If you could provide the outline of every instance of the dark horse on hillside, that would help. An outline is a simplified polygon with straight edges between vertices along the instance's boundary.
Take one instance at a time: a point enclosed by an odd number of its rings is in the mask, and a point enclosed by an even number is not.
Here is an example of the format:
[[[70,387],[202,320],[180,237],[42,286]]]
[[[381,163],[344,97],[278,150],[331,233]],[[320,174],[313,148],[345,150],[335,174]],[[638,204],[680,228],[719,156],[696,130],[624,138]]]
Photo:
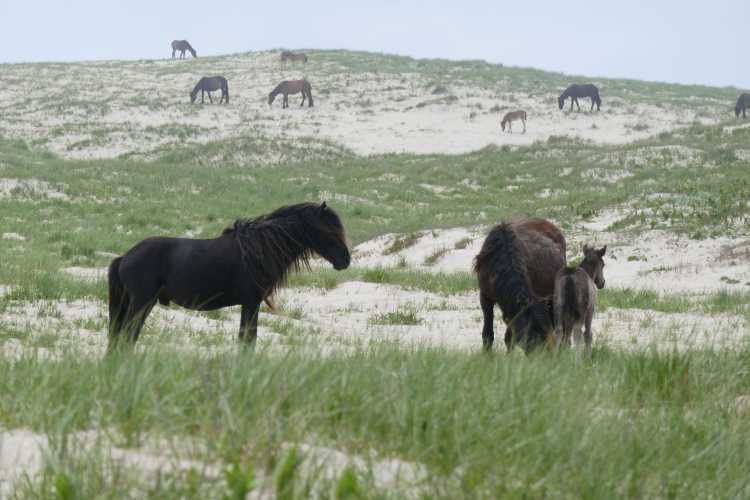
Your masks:
[[[176,52],[180,52],[180,57],[181,59],[185,58],[185,52],[189,51],[195,59],[197,57],[197,53],[187,40],[175,40],[171,42],[172,52],[172,58],[176,58],[175,57]]]
[[[509,352],[517,342],[528,352],[550,340],[553,327],[552,299],[556,273],[566,266],[566,244],[564,236],[555,225],[545,219],[528,219],[514,222],[502,222],[491,230],[475,260],[474,270],[478,277],[480,293],[480,303],[484,318],[482,337],[485,350],[491,350],[494,340],[494,305],[499,304],[506,326],[505,343]]]
[[[343,270],[350,265],[350,253],[346,242],[344,228],[338,214],[324,204],[304,203],[282,207],[269,214],[250,219],[238,219],[218,237],[213,239],[195,239],[156,237],[145,239],[111,262],[109,269],[109,352],[121,344],[123,332],[128,345],[135,344],[145,321],[156,302],[166,305],[172,302],[192,310],[212,310],[237,305],[242,305],[239,340],[252,347],[256,339],[259,308],[261,302],[268,301],[278,287],[282,285],[290,271],[309,267],[309,260],[315,254],[322,256],[337,270]]]
[[[303,53],[296,53],[289,51],[282,51],[280,56],[281,62],[292,61],[300,61],[304,63],[308,63],[308,56]]]
[[[574,102],[577,107],[578,111],[580,111],[580,106],[577,98],[587,97],[591,98],[591,112],[595,104],[598,112],[600,110],[601,100],[598,88],[592,84],[573,84],[566,89],[558,98],[559,109],[562,110],[564,106],[564,103],[567,98],[571,98],[571,105],[570,110],[572,111]]]
[[[273,91],[269,93],[268,102],[270,107],[278,94],[283,94],[282,108],[288,108],[288,95],[293,94],[302,93],[302,100],[300,106],[303,106],[306,98],[307,98],[309,107],[313,107],[313,100],[310,83],[306,80],[295,80],[291,81],[284,81],[275,87]]]
[[[735,117],[738,118],[741,112],[744,120],[746,117],[746,110],[750,105],[750,94],[744,93],[739,96],[735,108]]]
[[[204,93],[208,94],[210,102],[213,103],[211,93],[212,91],[221,90],[221,97],[219,103],[224,102],[228,104],[229,100],[228,83],[226,79],[222,76],[214,76],[212,77],[202,77],[198,82],[190,93],[190,99],[191,103],[194,103],[197,97],[198,92],[201,91],[201,103],[204,103]]]

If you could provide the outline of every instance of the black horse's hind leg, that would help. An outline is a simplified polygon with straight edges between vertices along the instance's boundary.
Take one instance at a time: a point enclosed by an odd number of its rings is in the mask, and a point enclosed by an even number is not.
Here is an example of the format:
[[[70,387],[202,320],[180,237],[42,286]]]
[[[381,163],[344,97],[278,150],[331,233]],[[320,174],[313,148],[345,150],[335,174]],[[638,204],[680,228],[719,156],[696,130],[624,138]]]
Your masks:
[[[514,344],[513,334],[511,329],[510,326],[507,326],[504,338],[504,344],[505,342],[507,352],[509,353],[513,350]]]
[[[212,98],[211,91],[207,91],[207,92],[209,99],[210,103],[213,104]]]
[[[580,105],[577,97],[575,98],[574,98],[576,106],[577,106],[577,111],[580,111]]]
[[[483,347],[485,351],[491,351],[494,340],[494,327],[493,323],[494,319],[494,301],[486,297],[480,293],[480,305],[482,309],[484,318],[482,331]]]
[[[141,331],[148,316],[156,303],[156,297],[149,299],[142,299],[137,301],[131,299],[130,306],[128,310],[127,319],[125,323],[128,343],[134,346],[137,341]]]
[[[242,306],[240,327],[239,334],[239,341],[245,346],[254,349],[257,338],[257,329],[260,303],[254,303],[256,304]]]

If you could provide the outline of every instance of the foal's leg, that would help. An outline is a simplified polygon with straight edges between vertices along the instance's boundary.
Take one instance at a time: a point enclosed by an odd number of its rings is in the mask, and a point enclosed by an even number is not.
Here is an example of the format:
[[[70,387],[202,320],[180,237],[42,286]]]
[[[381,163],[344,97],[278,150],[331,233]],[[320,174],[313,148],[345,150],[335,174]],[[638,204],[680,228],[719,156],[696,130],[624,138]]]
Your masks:
[[[590,356],[591,352],[592,338],[592,334],[591,325],[594,313],[594,308],[592,305],[587,312],[585,319],[585,326],[584,335],[586,355]]]
[[[582,347],[583,338],[583,334],[582,330],[583,324],[581,323],[577,323],[573,325],[572,333],[573,333],[575,348],[575,356],[577,361],[580,360]]]
[[[242,305],[241,320],[239,334],[239,339],[242,344],[252,350],[254,349],[257,337],[257,329],[260,303],[257,303],[249,305]]]
[[[483,313],[483,327],[482,331],[483,347],[486,351],[491,351],[494,340],[494,327],[493,323],[494,319],[494,302],[480,293],[480,303]]]

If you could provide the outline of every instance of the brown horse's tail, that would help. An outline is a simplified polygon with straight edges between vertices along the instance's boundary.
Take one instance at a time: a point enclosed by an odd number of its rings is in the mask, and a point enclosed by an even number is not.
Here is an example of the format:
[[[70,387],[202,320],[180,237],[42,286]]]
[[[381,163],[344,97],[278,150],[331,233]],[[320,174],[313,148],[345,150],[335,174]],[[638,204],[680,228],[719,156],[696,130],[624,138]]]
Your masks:
[[[306,85],[308,96],[309,107],[311,107],[315,104],[313,102],[313,98],[311,90],[311,85],[308,81]]]

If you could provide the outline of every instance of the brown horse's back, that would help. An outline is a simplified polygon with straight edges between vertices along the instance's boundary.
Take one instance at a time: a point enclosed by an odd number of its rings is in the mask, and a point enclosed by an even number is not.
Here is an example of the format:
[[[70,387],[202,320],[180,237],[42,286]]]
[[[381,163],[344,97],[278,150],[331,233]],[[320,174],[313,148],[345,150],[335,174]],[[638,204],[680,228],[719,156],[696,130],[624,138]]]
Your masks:
[[[566,243],[563,234],[553,223],[544,219],[526,219],[512,224],[515,234],[522,244],[521,248],[526,268],[527,275],[532,289],[539,298],[552,297],[554,290],[555,275],[558,271],[566,266]]]

